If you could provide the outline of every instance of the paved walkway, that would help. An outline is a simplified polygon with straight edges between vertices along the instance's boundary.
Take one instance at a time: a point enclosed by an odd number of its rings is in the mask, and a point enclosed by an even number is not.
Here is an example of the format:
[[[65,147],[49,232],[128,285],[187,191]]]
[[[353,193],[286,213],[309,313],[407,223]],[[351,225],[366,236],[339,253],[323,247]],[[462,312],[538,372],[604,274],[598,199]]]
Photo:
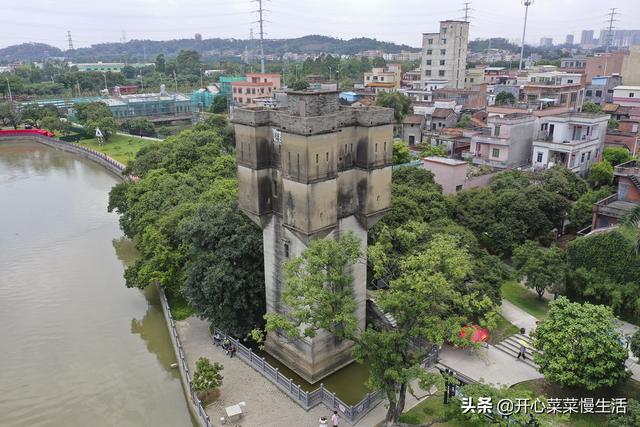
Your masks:
[[[440,353],[440,362],[461,373],[475,380],[496,385],[504,385],[509,386],[524,381],[543,377],[535,368],[517,360],[491,345],[488,348],[475,351],[459,349],[444,345]]]
[[[515,325],[519,328],[524,328],[527,335],[530,335],[532,331],[536,328],[536,323],[537,319],[533,316],[526,312],[505,299],[502,299],[502,313],[503,317],[511,323]]]
[[[246,413],[239,421],[226,423],[231,426],[240,425],[244,427],[259,426],[286,426],[317,427],[320,416],[329,416],[329,411],[325,406],[319,405],[307,412],[296,404],[273,384],[237,357],[230,359],[221,348],[214,346],[211,342],[208,331],[208,323],[193,316],[185,320],[176,322],[176,326],[182,342],[184,352],[191,372],[195,372],[195,361],[200,357],[206,357],[212,362],[218,362],[224,365],[223,373],[224,378],[220,396],[217,400],[209,404],[206,409],[212,423],[216,427],[220,426],[220,418],[225,415],[224,408],[238,403],[242,401],[246,402]]]
[[[239,421],[226,424],[231,426],[240,425],[244,427],[267,427],[274,426],[317,427],[320,416],[329,416],[331,413],[327,407],[321,404],[306,412],[273,384],[239,358],[230,359],[221,348],[212,345],[208,331],[208,322],[194,317],[181,321],[176,321],[176,327],[181,340],[190,371],[195,373],[195,361],[200,357],[206,357],[212,362],[218,362],[224,365],[223,375],[224,379],[220,397],[205,408],[215,427],[220,427],[220,417],[224,416],[224,408],[242,401],[246,402],[247,413]],[[358,426],[369,427],[383,423],[387,410],[384,400],[358,422]],[[412,395],[407,394],[405,408],[406,412],[424,399],[416,400]],[[417,396],[421,398],[427,394],[419,389],[417,381],[412,384]],[[343,420],[340,425],[349,426]]]

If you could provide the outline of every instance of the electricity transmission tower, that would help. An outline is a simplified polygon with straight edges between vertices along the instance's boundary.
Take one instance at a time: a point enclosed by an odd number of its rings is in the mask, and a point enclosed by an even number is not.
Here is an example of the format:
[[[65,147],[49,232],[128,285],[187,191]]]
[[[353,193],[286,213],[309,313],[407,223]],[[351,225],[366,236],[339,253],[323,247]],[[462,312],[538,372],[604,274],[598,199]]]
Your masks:
[[[259,30],[260,40],[259,44],[260,50],[261,72],[264,73],[265,71],[264,48],[264,22],[266,21],[264,18],[264,13],[269,11],[263,8],[263,0],[251,0],[254,2],[258,3],[258,10],[255,11],[259,16],[257,23],[259,23]]]
[[[72,39],[71,32],[69,29],[67,32],[68,48],[70,51],[74,50],[73,43]]]
[[[470,15],[469,12],[473,9],[470,7],[471,3],[472,2],[465,2],[463,3],[464,7],[463,9],[460,9],[460,11],[464,12],[464,17],[462,18],[465,22],[469,22]]]
[[[609,52],[611,45],[612,47],[613,41],[613,30],[615,27],[614,28],[613,23],[618,20],[614,17],[620,13],[616,12],[617,8],[611,8],[609,9],[608,18],[609,16],[608,23],[608,28],[607,35],[605,43],[606,48],[606,52]]]
[[[525,13],[523,31],[521,46],[520,58],[519,67],[519,71],[522,70],[523,63],[524,49],[526,30],[527,21],[528,13],[528,8],[533,4],[533,0],[523,0],[523,4],[525,7]]]

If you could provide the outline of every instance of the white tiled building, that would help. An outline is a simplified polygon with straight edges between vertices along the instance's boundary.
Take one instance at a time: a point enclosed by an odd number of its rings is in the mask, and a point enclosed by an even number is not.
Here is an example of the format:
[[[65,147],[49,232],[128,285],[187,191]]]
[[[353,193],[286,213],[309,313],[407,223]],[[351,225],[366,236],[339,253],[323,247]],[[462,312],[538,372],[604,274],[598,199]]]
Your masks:
[[[448,20],[440,22],[440,31],[437,33],[423,33],[423,44],[421,68],[423,80],[440,79],[448,81],[448,87],[462,90],[465,86],[465,78],[469,23],[464,21]]]

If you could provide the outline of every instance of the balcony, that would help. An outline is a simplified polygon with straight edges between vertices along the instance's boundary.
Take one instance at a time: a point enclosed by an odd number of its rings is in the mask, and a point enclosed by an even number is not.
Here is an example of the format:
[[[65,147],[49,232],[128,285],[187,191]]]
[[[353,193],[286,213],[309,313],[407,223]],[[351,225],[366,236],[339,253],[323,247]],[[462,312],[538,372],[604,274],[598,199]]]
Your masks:
[[[638,205],[636,203],[620,200],[618,198],[617,193],[599,201],[594,204],[594,211],[598,215],[621,219]]]
[[[617,176],[633,176],[640,177],[640,167],[638,161],[632,160],[625,163],[619,165],[614,168],[614,174]]]
[[[484,135],[474,135],[471,142],[474,143],[486,144],[506,146],[510,145],[510,141],[508,138],[504,137]]]

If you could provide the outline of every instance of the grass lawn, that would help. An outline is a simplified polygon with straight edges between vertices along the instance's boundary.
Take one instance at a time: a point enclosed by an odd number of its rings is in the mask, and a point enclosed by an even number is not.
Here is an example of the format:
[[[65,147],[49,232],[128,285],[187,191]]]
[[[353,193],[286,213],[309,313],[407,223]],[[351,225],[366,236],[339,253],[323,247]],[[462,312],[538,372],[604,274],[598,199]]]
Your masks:
[[[494,345],[502,341],[508,337],[513,335],[519,333],[519,328],[508,321],[503,316],[499,315],[497,325],[495,329],[489,331],[489,343]]]
[[[143,146],[156,143],[157,141],[150,140],[128,135],[120,135],[116,134],[111,136],[108,142],[101,146],[100,146],[95,138],[85,139],[78,141],[81,145],[86,147],[103,153],[126,165],[129,161],[134,159],[135,155]]]
[[[173,317],[176,321],[185,319],[189,317],[194,314],[193,309],[189,306],[187,302],[183,297],[179,296],[171,296],[167,295],[169,302],[170,310]]]
[[[447,420],[447,418],[443,401],[443,393],[440,392],[424,400],[410,410],[404,413],[400,418],[401,422],[409,424],[417,425],[435,422],[434,426],[453,427],[462,427],[468,425],[462,421],[456,420]]]
[[[516,384],[512,388],[516,390],[525,390],[532,391],[535,395],[558,398],[578,398],[583,397],[604,398],[608,399],[616,397],[624,397],[637,399],[640,394],[640,382],[630,379],[625,383],[616,387],[598,390],[590,391],[578,388],[564,388],[554,383],[549,382],[544,379],[535,379]],[[568,420],[559,419],[556,425],[561,426],[595,427],[605,425],[607,416],[599,414],[572,414]]]
[[[502,285],[501,290],[503,298],[540,320],[545,319],[548,309],[548,302],[545,300],[540,300],[535,293],[520,285],[514,281],[507,281]]]

